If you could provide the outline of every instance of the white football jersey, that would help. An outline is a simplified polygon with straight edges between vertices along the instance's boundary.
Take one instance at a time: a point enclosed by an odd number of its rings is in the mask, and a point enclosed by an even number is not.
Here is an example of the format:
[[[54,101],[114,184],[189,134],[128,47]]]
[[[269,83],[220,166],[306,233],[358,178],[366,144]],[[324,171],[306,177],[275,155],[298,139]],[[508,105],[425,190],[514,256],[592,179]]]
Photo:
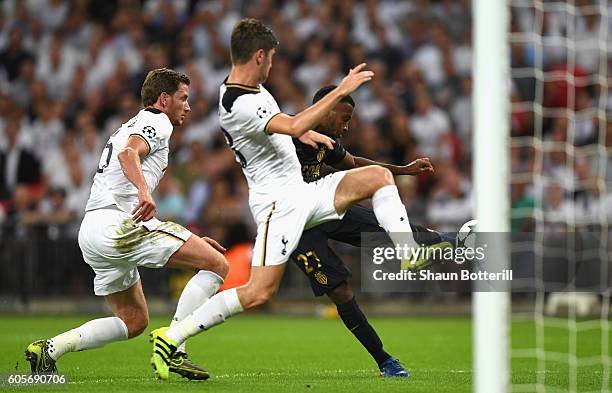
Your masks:
[[[141,164],[143,175],[151,192],[155,189],[163,175],[168,164],[169,142],[173,127],[167,115],[155,108],[145,108],[118,129],[109,139],[102,153],[97,171],[95,175],[89,199],[86,206],[86,211],[109,206],[115,205],[125,212],[129,213],[138,205],[138,190],[128,179],[124,174],[117,156],[119,152],[125,147],[130,136],[135,135],[143,139],[149,147],[149,154],[142,159]]]
[[[275,193],[279,188],[287,185],[303,183],[301,172],[301,168],[292,139],[289,135],[277,134],[267,134],[265,130],[269,120],[280,112],[279,106],[272,95],[261,85],[255,87],[238,84],[223,83],[220,88],[219,111],[221,129],[226,136],[228,144],[235,154],[237,162],[241,165],[251,191],[262,193]]]

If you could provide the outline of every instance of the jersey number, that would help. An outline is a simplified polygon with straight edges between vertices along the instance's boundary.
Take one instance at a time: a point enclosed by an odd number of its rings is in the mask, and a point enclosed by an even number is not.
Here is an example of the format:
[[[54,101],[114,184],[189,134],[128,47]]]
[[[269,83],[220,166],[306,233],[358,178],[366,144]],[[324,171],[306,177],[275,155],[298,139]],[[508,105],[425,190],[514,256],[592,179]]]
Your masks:
[[[112,155],[113,147],[112,143],[108,142],[105,147],[103,151],[102,156],[100,161],[100,165],[97,170],[97,173],[103,173],[104,169],[108,166]],[[105,151],[108,150],[106,156],[105,163],[103,163],[104,151]]]
[[[237,163],[238,161],[242,168],[246,168],[247,167],[247,163],[246,159],[240,151],[233,147],[233,139],[231,136],[225,129],[221,128],[221,130],[225,136],[227,142],[229,146],[235,154],[237,158]]]

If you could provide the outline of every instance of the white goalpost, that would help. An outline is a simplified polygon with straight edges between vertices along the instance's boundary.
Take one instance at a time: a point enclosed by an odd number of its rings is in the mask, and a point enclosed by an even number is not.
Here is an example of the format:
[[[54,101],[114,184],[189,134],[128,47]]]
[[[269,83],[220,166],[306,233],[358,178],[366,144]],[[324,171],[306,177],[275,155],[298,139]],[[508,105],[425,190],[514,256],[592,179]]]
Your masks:
[[[510,292],[479,292],[476,285],[472,300],[473,340],[473,389],[474,393],[545,392],[610,392],[612,380],[612,337],[611,324],[612,234],[609,223],[612,217],[612,79],[612,3],[608,0],[473,0],[473,109],[474,113],[473,164],[475,215],[480,233],[509,233],[511,220],[524,220],[533,236],[530,250],[533,258],[532,293],[516,304],[512,314]],[[520,248],[499,235],[488,236],[487,263],[498,269],[510,266],[512,252]],[[524,186],[532,205],[512,204],[511,187]],[[563,285],[549,288],[551,270],[565,272]],[[589,279],[600,282],[597,286],[585,286],[577,280],[578,272],[586,272]],[[511,326],[523,329],[530,337],[515,336],[514,348],[510,339]],[[512,360],[516,366],[529,367],[528,377],[512,371]],[[567,241],[557,248],[549,240],[559,233]],[[586,270],[588,258],[597,261],[598,269]],[[520,127],[510,120],[524,122]],[[580,347],[586,341],[591,347]]]
[[[508,87],[510,60],[507,37],[509,28],[509,16],[507,0],[474,0],[472,8],[473,22],[474,64],[473,68],[474,102],[473,172],[475,189],[475,216],[478,221],[477,232],[509,232],[509,128]],[[504,393],[508,391],[509,305],[509,292],[474,292],[472,299],[473,337],[473,392],[478,393]],[[508,266],[508,250],[500,236],[496,236],[500,241],[493,247],[488,247],[487,262],[493,261],[497,266]]]

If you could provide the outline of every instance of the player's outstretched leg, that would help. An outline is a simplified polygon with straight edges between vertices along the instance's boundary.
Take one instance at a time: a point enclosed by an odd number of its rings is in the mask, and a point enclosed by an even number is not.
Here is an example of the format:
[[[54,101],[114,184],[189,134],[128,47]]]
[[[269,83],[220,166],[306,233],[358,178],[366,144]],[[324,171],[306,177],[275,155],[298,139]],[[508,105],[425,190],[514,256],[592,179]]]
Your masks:
[[[409,377],[408,371],[401,366],[401,364],[384,350],[382,341],[361,310],[348,283],[346,281],[327,293],[328,297],[336,304],[337,310],[340,317],[347,329],[355,336],[376,362],[379,368],[381,376],[390,377]]]
[[[394,243],[411,247],[418,246],[413,237],[409,219],[405,207],[402,202],[392,174],[388,169],[375,165],[348,170],[338,185],[334,198],[334,206],[337,212],[344,212],[355,203],[368,198],[372,199],[373,210],[379,223],[389,234]]]
[[[402,259],[402,266],[421,265],[428,263],[428,249],[438,247],[438,245],[428,245],[423,249],[419,249],[419,245],[414,237],[405,206],[402,202],[391,171],[378,165],[372,165],[347,171],[344,177],[339,183],[334,196],[334,206],[337,212],[342,213],[355,203],[368,198],[372,199],[373,210],[379,223],[388,233],[393,243],[403,249],[405,254]]]

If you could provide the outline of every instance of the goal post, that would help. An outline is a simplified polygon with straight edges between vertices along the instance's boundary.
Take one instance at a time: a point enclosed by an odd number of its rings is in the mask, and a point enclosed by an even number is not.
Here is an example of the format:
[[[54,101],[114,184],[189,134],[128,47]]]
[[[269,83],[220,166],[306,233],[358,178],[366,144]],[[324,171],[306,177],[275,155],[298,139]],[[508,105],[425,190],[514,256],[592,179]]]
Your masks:
[[[472,5],[474,62],[473,69],[474,101],[473,172],[475,192],[475,216],[478,221],[477,232],[501,233],[509,231],[509,108],[508,91],[510,64],[509,48],[507,39],[509,28],[509,9],[507,0],[475,0]],[[478,393],[504,393],[508,391],[509,381],[509,292],[476,292],[472,298],[473,340],[473,392]],[[509,266],[509,248],[501,236],[497,236],[498,244],[487,249],[487,260],[493,260],[497,266]]]

